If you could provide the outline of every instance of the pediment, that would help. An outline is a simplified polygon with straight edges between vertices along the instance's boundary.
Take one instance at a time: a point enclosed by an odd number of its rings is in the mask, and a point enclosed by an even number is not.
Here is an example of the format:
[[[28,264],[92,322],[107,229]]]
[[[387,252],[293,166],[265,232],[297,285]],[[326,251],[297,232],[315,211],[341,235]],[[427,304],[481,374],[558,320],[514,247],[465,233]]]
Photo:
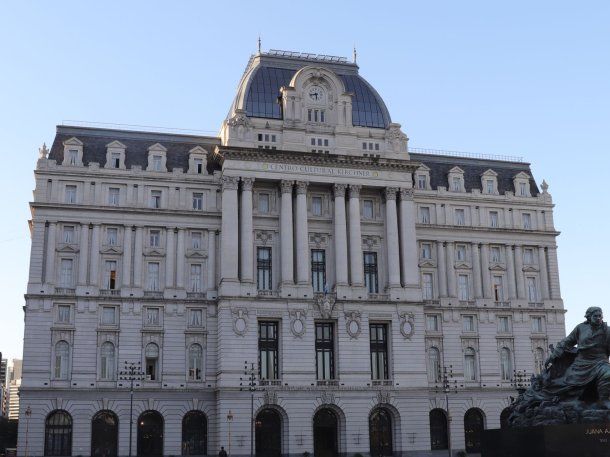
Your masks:
[[[525,272],[537,272],[538,270],[538,268],[534,266],[530,265],[527,265],[522,268],[522,270]]]
[[[64,146],[78,146],[82,147],[84,143],[82,141],[75,137],[72,137],[67,140],[66,139],[63,143]]]
[[[147,148],[149,152],[167,152],[167,148],[160,144],[160,143],[156,143]]]
[[[489,269],[492,271],[505,271],[506,269],[506,268],[503,264],[495,263],[491,265],[490,265]]]
[[[201,146],[197,146],[189,150],[189,154],[198,154],[207,155],[208,153],[208,151],[202,147]]]
[[[422,163],[418,168],[417,171],[429,172],[431,169],[429,167]]]
[[[207,253],[200,251],[188,251],[186,255],[186,257],[190,258],[194,258],[207,259],[208,257]]]
[[[150,256],[164,256],[165,254],[166,253],[162,250],[158,249],[151,248],[153,249],[147,249],[145,253],[145,255]]]
[[[470,263],[468,262],[463,261],[459,261],[455,263],[455,268],[458,269],[470,269],[471,267]]]
[[[462,169],[458,166],[455,166],[449,170],[449,173],[452,174],[464,174],[464,170]]]
[[[491,169],[489,169],[480,175],[483,177],[497,177],[498,175],[498,173]]]
[[[79,252],[79,250],[78,246],[67,244],[62,244],[64,245],[60,245],[57,250],[59,252],[71,253],[75,253]]]
[[[420,261],[419,266],[422,267],[428,267],[432,268],[436,267],[436,262],[432,261],[434,260],[426,259],[428,260],[424,260]]]
[[[100,252],[106,254],[122,254],[123,250],[117,247],[104,247],[106,248],[102,248]]]
[[[107,147],[105,148],[122,149],[126,149],[126,145],[117,140],[115,140],[105,146]]]
[[[522,171],[523,172],[520,172],[513,177],[516,179],[524,179],[528,180],[531,178],[530,175]]]

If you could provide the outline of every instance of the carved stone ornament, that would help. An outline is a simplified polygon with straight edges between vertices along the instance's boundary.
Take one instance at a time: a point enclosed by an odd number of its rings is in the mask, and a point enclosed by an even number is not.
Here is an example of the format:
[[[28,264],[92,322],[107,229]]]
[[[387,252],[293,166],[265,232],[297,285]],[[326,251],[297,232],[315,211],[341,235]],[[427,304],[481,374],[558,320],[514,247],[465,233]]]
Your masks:
[[[223,191],[228,190],[237,190],[238,186],[239,179],[238,177],[228,176],[222,176],[221,181],[222,185],[222,189]]]
[[[391,396],[389,391],[378,391],[376,397],[373,399],[379,404],[390,404],[391,402]]]
[[[39,149],[39,158],[42,159],[46,159],[49,153],[49,151],[47,148],[46,143],[43,143],[42,147],[40,148]]]
[[[414,314],[411,312],[403,312],[399,314],[400,321],[399,328],[401,333],[405,338],[409,339],[413,336],[415,327],[414,326]]]
[[[398,188],[394,187],[388,187],[384,189],[385,193],[386,200],[396,200],[396,194],[398,190]]]
[[[311,243],[315,244],[316,248],[320,248],[325,246],[328,242],[328,236],[327,234],[317,233],[311,233],[309,238],[310,242]]]
[[[255,232],[255,237],[257,241],[259,241],[264,245],[265,245],[270,241],[272,241],[273,237],[273,232],[270,231],[266,231],[260,230]]]
[[[248,310],[244,308],[238,308],[232,310],[233,318],[233,330],[237,335],[242,336],[247,332],[248,325],[247,320],[248,314]]]
[[[380,242],[380,238],[376,236],[363,236],[362,241],[363,245],[366,246],[367,250],[372,250],[375,246],[379,246]]]
[[[401,200],[413,200],[414,191],[410,188],[401,188],[400,190],[400,194]]]
[[[305,333],[306,329],[305,321],[306,315],[306,311],[301,309],[293,310],[289,312],[291,320],[290,325],[290,329],[293,335],[298,338],[302,338]]]
[[[293,181],[289,180],[283,180],[280,182],[281,192],[284,193],[292,193],[293,183]]]
[[[273,390],[265,390],[263,397],[263,403],[266,405],[277,405],[278,402],[277,391]]]
[[[237,109],[232,117],[228,121],[229,126],[236,127],[240,126],[249,128],[252,125],[250,120],[247,116],[244,110]]]
[[[345,197],[346,185],[344,184],[334,184],[334,194],[335,198],[340,197]]]
[[[360,194],[360,191],[362,187],[361,185],[354,185],[350,184],[349,188],[349,192],[350,198],[359,198]]]
[[[406,146],[408,141],[408,137],[402,132],[400,124],[392,123],[388,128],[385,136],[387,141],[389,142],[394,152],[406,152]]]
[[[296,182],[297,194],[301,195],[302,194],[306,194],[307,192],[308,182],[304,181],[298,181]]]
[[[543,180],[541,185],[541,189],[543,193],[543,194],[547,194],[548,192],[549,185],[548,184],[545,180]]]
[[[335,398],[334,393],[325,391],[321,393],[320,399],[323,404],[335,404]]]
[[[346,321],[346,330],[351,338],[356,338],[360,335],[361,331],[361,313],[358,311],[349,311],[344,313]]]
[[[335,300],[334,296],[327,294],[321,294],[317,295],[315,299],[321,316],[325,319],[331,319],[333,309],[335,304]]]
[[[255,179],[251,177],[243,177],[241,178],[242,184],[242,191],[252,191],[253,185]]]

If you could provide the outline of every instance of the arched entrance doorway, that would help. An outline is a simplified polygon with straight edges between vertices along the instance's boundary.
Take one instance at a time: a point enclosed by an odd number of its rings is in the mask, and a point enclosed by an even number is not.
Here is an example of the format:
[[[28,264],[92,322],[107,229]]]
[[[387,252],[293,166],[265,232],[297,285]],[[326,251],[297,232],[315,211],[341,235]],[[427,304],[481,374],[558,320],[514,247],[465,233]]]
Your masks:
[[[313,420],[314,452],[315,457],[338,457],[338,418],[335,412],[328,408],[323,408],[316,413]]]
[[[184,415],[182,423],[182,455],[207,455],[207,420],[204,412],[192,410]]]
[[[137,453],[138,457],[161,457],[163,454],[163,418],[159,412],[150,410],[142,413],[138,418],[137,435]]]
[[[443,450],[448,449],[448,430],[447,417],[444,410],[438,408],[430,411],[429,415],[430,429],[431,450]]]
[[[502,410],[500,417],[500,421],[501,427],[502,429],[507,428],[508,428],[509,423],[508,422],[511,412],[510,408],[506,408]]]
[[[91,457],[116,457],[118,453],[118,419],[115,413],[111,411],[100,411],[92,418],[91,452]]]
[[[278,412],[272,409],[268,408],[261,411],[256,417],[255,426],[255,441],[256,457],[280,457],[282,453],[282,427],[281,418]]]
[[[370,451],[371,457],[389,456],[393,455],[393,432],[391,412],[384,408],[376,408],[371,414],[369,418]]]
[[[72,456],[72,418],[70,414],[63,410],[55,410],[47,416],[45,423],[45,433],[44,456]]]
[[[484,417],[482,412],[476,408],[472,408],[467,411],[464,417],[465,447],[467,453],[479,453],[481,448],[482,433],[484,429]]]

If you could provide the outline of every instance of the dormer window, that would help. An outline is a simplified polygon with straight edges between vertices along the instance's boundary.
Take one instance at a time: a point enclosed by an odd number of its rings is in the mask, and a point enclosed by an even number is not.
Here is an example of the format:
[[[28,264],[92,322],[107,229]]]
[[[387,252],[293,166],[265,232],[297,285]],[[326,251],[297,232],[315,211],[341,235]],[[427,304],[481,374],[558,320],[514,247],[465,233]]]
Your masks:
[[[155,155],[152,157],[153,171],[161,171],[161,169],[162,157],[159,155]]]
[[[430,169],[425,165],[421,165],[415,173],[415,188],[419,190],[430,190],[431,186],[430,185]]]
[[[464,181],[464,171],[460,168],[456,166],[449,171],[448,176],[449,187],[450,191],[455,192],[465,192]]]
[[[189,165],[188,174],[207,174],[207,152],[204,148],[200,146],[196,146],[189,151]]]
[[[417,189],[423,190],[426,189],[427,186],[426,185],[427,181],[426,176],[422,175],[417,175]]]
[[[159,143],[156,143],[148,148],[149,155],[148,156],[148,162],[147,171],[162,172],[167,171],[166,164],[166,155],[167,149]]]
[[[326,114],[324,109],[308,109],[308,122],[325,123],[326,121]]]
[[[125,154],[126,146],[122,143],[118,141],[114,141],[106,145],[107,150],[106,155],[106,161],[105,168],[121,169],[125,169]]]
[[[497,173],[490,169],[486,170],[481,176],[482,190],[484,194],[491,195],[498,195],[497,178]]]
[[[520,182],[519,185],[519,196],[527,196],[527,183],[523,182]]]
[[[64,152],[62,165],[67,166],[82,166],[83,147],[83,143],[74,136],[63,143],[64,147]]]
[[[530,176],[524,172],[520,172],[513,178],[513,182],[515,191],[515,195],[522,197],[531,197],[530,186]]]

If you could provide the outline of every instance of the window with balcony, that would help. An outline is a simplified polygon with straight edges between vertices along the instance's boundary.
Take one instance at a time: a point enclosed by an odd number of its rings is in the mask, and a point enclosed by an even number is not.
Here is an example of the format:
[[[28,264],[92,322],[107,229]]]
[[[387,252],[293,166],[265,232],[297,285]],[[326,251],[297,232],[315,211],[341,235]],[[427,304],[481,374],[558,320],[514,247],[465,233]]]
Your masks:
[[[489,217],[490,227],[494,228],[498,228],[499,226],[499,215],[497,211],[490,211],[489,213]]]
[[[106,228],[106,244],[109,246],[116,246],[118,243],[118,229],[114,227],[110,227]]]
[[[188,350],[188,381],[201,381],[203,374],[203,349],[201,345],[196,343],[191,345]]]
[[[113,290],[117,288],[117,261],[113,260],[106,260],[104,264],[104,288],[108,290]]]
[[[522,220],[523,228],[526,229],[531,229],[532,227],[532,223],[531,214],[529,213],[522,213]]]
[[[426,300],[432,300],[433,298],[433,275],[430,273],[424,273],[422,276],[422,286],[423,299]]]
[[[192,198],[192,209],[195,210],[202,210],[203,208],[203,193],[193,193]]]
[[[426,329],[429,331],[435,332],[439,332],[440,330],[440,315],[434,314],[430,315],[426,315]]]
[[[455,209],[454,217],[455,225],[462,226],[466,225],[465,224],[465,210],[460,208],[456,208],[458,209]]]
[[[272,321],[259,321],[259,341],[258,339],[260,380],[275,380],[279,379],[278,334],[278,322]]]
[[[202,249],[202,239],[203,237],[202,232],[191,232],[191,248],[194,250],[198,250]]]
[[[475,322],[475,316],[471,315],[464,315],[463,317],[462,315],[463,332],[467,333],[471,333],[476,331]]]
[[[421,246],[421,258],[424,259],[428,259],[428,260],[432,258],[432,247],[431,243],[422,243]]]
[[[157,209],[161,208],[162,191],[158,190],[151,190],[150,199],[150,205],[149,203],[150,208]]]
[[[425,224],[429,224],[431,223],[430,214],[430,208],[428,207],[420,207],[419,210],[419,217],[420,223]]]
[[[458,275],[458,297],[460,301],[468,301],[470,298],[469,283],[469,279],[468,275]]]
[[[151,229],[149,232],[149,247],[160,247],[161,241],[161,234],[160,230],[155,229]]]
[[[498,332],[501,333],[510,333],[511,331],[511,326],[510,317],[508,316],[498,316]]]
[[[326,287],[326,265],[325,250],[316,249],[311,251],[311,259],[312,281],[313,291],[317,293],[324,292]]]
[[[149,262],[147,265],[147,291],[160,291],[159,263],[158,262]]]
[[[311,201],[312,207],[312,215],[317,216],[321,216],[322,214],[322,197],[318,196],[313,196]]]
[[[189,287],[189,291],[194,293],[198,293],[202,292],[203,288],[202,281],[202,264],[191,264],[190,266]]]
[[[364,252],[363,254],[364,266],[365,286],[369,294],[370,293],[379,293],[378,275],[377,252]]]
[[[66,225],[64,226],[63,227],[63,236],[62,236],[64,244],[73,244],[75,241],[75,226]]]
[[[112,206],[119,206],[120,202],[120,188],[112,187],[111,186],[108,190],[108,204]]]
[[[530,303],[534,303],[538,301],[538,291],[536,279],[535,277],[526,277],[528,300]]]
[[[72,204],[76,203],[77,199],[77,186],[75,185],[66,185],[65,188],[65,200],[64,198],[65,203]]]
[[[493,293],[494,299],[496,302],[500,302],[504,300],[504,295],[503,276],[501,275],[494,275],[493,278]]]
[[[270,194],[266,193],[259,193],[258,196],[258,212],[262,214],[268,214],[270,211]]]
[[[389,379],[388,356],[388,328],[387,324],[381,324],[375,323],[370,325],[370,348],[371,370],[371,380],[385,380]]]
[[[257,247],[257,286],[258,290],[272,290],[272,252],[270,247]]]
[[[316,362],[316,375],[318,380],[332,380],[335,378],[334,355],[334,324],[329,322],[317,322],[315,325],[315,340]]]
[[[363,218],[369,220],[374,219],[374,205],[373,200],[368,199],[364,199],[363,202],[362,206],[363,212]]]
[[[73,271],[73,266],[74,262],[73,259],[68,259],[64,258],[60,260],[60,279],[59,283],[60,287],[67,288],[71,288],[74,286]]]

